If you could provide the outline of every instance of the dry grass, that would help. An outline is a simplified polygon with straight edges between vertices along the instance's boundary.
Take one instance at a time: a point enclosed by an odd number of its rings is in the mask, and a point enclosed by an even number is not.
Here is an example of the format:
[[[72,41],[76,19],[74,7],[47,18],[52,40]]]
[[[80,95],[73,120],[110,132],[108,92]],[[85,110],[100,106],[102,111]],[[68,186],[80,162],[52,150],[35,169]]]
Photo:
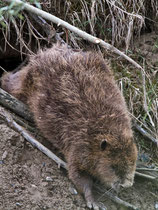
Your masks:
[[[104,40],[107,40],[117,47],[122,45],[126,46],[126,53],[133,40],[133,36],[138,37],[143,27],[145,27],[145,17],[149,20],[151,25],[154,24],[154,19],[158,12],[158,4],[157,0],[132,0],[134,1],[128,0],[127,1],[121,0],[117,1],[111,0],[75,0],[77,1],[69,0],[44,0],[46,1],[40,0],[41,6],[44,10],[53,14],[67,21],[77,27],[87,32]],[[14,30],[17,35],[17,40],[20,45],[20,50],[22,54],[25,49],[28,53],[31,48],[31,43],[33,39],[35,42],[35,46],[39,49],[41,40],[46,40],[47,42],[46,34],[42,33],[39,26],[37,29],[37,24],[34,23],[28,14],[24,13],[20,14],[17,12],[19,18],[14,19],[10,25],[8,17],[8,13],[3,15],[0,9],[0,19],[3,19],[3,22],[6,26],[5,30],[8,31],[4,33],[6,42],[9,41],[9,37],[6,35],[9,34],[9,29]],[[80,46],[83,47],[85,43],[80,40],[75,34],[69,32],[70,45]],[[12,7],[11,10],[19,11],[19,8]],[[26,32],[27,30],[27,35],[23,33],[24,28]],[[0,5],[4,6],[3,5],[4,3],[0,1]],[[151,23],[150,19],[153,21]]]
[[[24,55],[33,54],[33,52],[36,52],[40,47],[41,49],[41,42],[42,44],[44,40],[46,45],[48,39],[45,33],[41,30],[39,30],[40,27],[36,24],[33,21],[29,14],[25,12],[21,12],[19,7],[14,6],[14,5],[10,6],[4,10],[3,9],[8,5],[6,4],[5,6],[3,2],[3,6],[4,7],[0,8],[0,35],[4,37],[5,42],[4,46],[2,45],[1,47],[4,53],[6,50],[7,46],[8,46],[17,52],[21,54],[21,56]],[[15,40],[11,40],[14,35]],[[1,6],[1,2],[0,0],[0,4]]]
[[[134,1],[129,0],[125,1],[121,0],[117,1],[111,0],[94,0],[90,1],[86,0],[78,0],[74,1],[72,0],[68,0],[64,1],[64,8],[63,5],[63,1],[61,0],[57,1],[53,0],[49,0],[43,3],[43,8],[49,12],[53,11],[56,15],[66,20],[70,23],[90,33],[95,36],[95,35],[103,39],[108,39],[114,45],[119,46],[123,44],[126,45],[126,50],[128,49],[133,39],[133,36],[139,36],[142,29],[145,25],[145,18],[154,19],[152,18],[156,16],[158,4],[156,0],[150,0],[152,1],[144,0],[145,1],[139,0],[132,0]]]
[[[157,81],[158,77],[158,65],[152,62],[152,56],[145,56],[143,50],[139,51],[139,47],[130,55],[136,58],[138,62],[139,60],[139,64],[144,67],[145,71],[141,71],[133,67],[128,65],[124,62],[118,61],[116,64],[116,58],[112,63],[118,83],[126,99],[129,109],[131,115],[133,119],[154,137],[158,140],[158,85]],[[137,42],[135,47],[138,47]],[[158,56],[158,53],[154,55]]]

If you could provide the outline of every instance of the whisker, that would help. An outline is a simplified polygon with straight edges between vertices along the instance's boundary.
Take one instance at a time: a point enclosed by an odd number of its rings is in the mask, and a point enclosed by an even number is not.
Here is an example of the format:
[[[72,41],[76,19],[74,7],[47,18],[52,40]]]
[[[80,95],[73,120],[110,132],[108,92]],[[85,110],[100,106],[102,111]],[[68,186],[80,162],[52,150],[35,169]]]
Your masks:
[[[111,192],[112,190],[113,192],[113,188],[112,187],[109,189],[104,192],[103,191],[103,195],[102,193],[100,197],[99,195],[99,199],[98,197],[97,201],[101,200],[101,198],[103,198],[106,194],[107,193]],[[98,187],[97,187],[98,189],[100,188]]]

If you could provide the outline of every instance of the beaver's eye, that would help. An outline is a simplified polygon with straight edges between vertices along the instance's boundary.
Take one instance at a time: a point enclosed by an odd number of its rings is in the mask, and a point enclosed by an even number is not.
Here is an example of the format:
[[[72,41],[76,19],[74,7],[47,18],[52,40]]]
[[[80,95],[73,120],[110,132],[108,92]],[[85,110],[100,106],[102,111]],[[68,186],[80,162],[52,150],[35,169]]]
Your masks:
[[[107,143],[106,139],[102,140],[102,141],[100,146],[102,151],[104,151],[106,149]]]

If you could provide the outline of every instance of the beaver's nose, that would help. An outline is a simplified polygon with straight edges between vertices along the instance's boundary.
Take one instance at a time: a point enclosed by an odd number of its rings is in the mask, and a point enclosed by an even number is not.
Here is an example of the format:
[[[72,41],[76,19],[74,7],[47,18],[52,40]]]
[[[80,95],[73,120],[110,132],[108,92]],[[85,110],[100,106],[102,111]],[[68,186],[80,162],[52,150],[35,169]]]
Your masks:
[[[125,180],[123,184],[120,185],[125,188],[130,187],[133,185],[133,178],[128,179],[130,178],[125,179]]]

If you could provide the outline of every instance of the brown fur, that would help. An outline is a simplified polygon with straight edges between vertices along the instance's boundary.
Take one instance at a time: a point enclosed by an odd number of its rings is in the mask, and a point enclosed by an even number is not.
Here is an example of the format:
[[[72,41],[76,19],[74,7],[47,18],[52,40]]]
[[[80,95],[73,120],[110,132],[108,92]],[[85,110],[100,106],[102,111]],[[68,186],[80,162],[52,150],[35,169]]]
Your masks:
[[[31,110],[34,114],[35,119],[38,126],[46,137],[65,155],[68,165],[69,176],[76,186],[85,196],[87,202],[94,207],[95,205],[91,192],[93,177],[98,179],[104,183],[113,186],[118,185],[128,186],[132,185],[134,174],[137,155],[137,150],[133,141],[133,137],[130,120],[124,99],[115,82],[112,73],[107,66],[104,59],[98,54],[91,52],[75,52],[65,46],[55,45],[50,49],[41,51],[35,56],[31,57],[28,65],[18,72],[5,74],[2,79],[2,88],[9,92],[29,105]],[[101,143],[105,139],[107,143],[106,148],[101,149]]]

